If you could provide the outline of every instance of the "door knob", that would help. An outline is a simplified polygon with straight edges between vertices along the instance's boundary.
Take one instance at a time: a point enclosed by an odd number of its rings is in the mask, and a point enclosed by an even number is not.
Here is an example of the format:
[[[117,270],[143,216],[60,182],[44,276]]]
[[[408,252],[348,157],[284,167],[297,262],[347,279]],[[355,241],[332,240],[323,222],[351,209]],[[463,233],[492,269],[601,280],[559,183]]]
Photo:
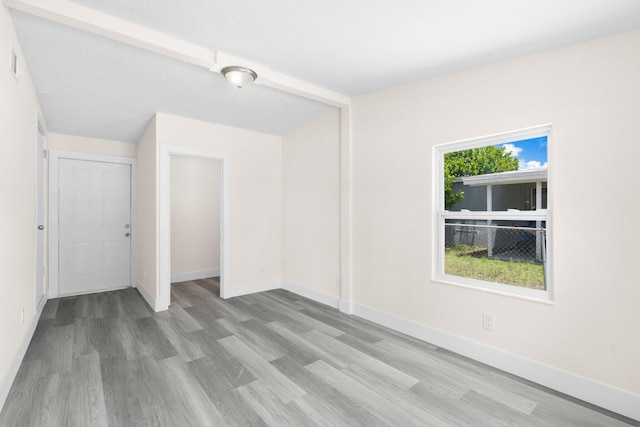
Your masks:
[[[129,237],[130,235],[130,234],[128,231],[126,234],[125,232],[125,237]]]
[[[38,225],[37,228],[39,230],[44,230],[45,226],[44,228],[44,225]]]

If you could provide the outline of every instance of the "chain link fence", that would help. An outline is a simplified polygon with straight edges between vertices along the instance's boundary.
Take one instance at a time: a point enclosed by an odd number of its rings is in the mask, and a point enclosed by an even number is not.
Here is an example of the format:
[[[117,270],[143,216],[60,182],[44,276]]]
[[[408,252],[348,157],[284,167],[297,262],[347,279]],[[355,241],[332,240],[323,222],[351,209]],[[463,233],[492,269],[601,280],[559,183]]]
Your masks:
[[[487,224],[487,221],[475,221],[471,223],[455,222],[445,224],[445,246],[463,245],[476,247],[478,251],[484,252],[487,257],[507,260],[533,262],[544,262],[546,258],[546,229],[541,226],[536,227],[536,223],[523,225],[516,224],[512,225],[502,220],[500,224]]]
[[[445,221],[445,271],[449,274],[513,285],[541,289],[545,288],[544,272],[546,257],[546,233],[545,222],[541,221],[522,222],[518,221],[456,220]]]

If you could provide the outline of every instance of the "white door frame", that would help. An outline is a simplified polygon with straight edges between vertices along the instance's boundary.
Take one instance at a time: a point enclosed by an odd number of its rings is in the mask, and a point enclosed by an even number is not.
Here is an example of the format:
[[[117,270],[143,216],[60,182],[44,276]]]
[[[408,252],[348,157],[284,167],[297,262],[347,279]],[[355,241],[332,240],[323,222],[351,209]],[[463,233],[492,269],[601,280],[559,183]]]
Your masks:
[[[46,210],[46,160],[45,154],[46,150],[46,137],[44,125],[43,127],[37,114],[36,121],[35,162],[35,183],[34,224],[37,228],[42,225],[45,229],[35,231],[35,239],[34,244],[35,252],[34,261],[35,269],[34,273],[35,277],[34,282],[34,303],[35,313],[39,313],[47,299],[47,294],[45,285],[47,274],[47,269],[45,249],[48,228]],[[38,287],[43,287],[43,294],[40,300],[38,300]],[[43,277],[39,277],[39,263],[42,263],[43,272]],[[42,248],[42,260],[39,256],[39,248]]]
[[[170,304],[171,278],[171,181],[171,156],[183,156],[219,160],[221,168],[221,211],[220,215],[221,223],[220,237],[221,252],[220,291],[221,298],[226,298],[226,287],[229,282],[230,264],[230,211],[229,207],[230,157],[228,153],[219,152],[191,147],[165,144],[160,144],[160,161],[159,172],[160,178],[159,199],[159,258],[157,266],[158,272],[158,305],[166,309]]]
[[[138,234],[137,215],[137,165],[136,158],[102,155],[52,150],[49,153],[49,264],[49,298],[57,298],[59,294],[59,255],[58,251],[59,233],[59,224],[58,220],[59,208],[58,194],[59,190],[59,159],[67,159],[131,165],[131,251],[130,274],[130,283],[132,287],[136,287],[137,267],[137,238]]]

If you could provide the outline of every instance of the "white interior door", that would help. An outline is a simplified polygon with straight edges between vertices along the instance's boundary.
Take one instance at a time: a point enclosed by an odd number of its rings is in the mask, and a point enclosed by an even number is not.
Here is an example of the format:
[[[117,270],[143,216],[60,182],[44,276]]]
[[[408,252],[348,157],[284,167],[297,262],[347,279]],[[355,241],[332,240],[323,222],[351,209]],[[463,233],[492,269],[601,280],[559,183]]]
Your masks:
[[[59,267],[58,282],[60,296],[95,292],[131,286],[131,165],[114,163],[60,158],[59,165],[58,201],[59,243],[58,261]]]
[[[35,304],[36,310],[44,303],[45,287],[45,235],[46,237],[45,224],[44,181],[45,155],[45,144],[44,135],[38,126],[37,136],[36,155],[36,198],[35,203],[36,229],[35,254]]]

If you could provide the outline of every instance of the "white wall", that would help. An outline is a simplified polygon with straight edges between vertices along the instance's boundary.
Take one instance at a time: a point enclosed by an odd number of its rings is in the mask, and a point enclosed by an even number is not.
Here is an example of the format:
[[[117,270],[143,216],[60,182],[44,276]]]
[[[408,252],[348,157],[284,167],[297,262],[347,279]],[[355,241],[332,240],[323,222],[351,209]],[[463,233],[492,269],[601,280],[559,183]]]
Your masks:
[[[433,79],[355,99],[353,110],[354,159],[353,177],[353,290],[356,303],[415,323],[631,393],[640,394],[640,285],[640,223],[637,218],[640,201],[625,183],[636,182],[640,152],[640,30]],[[549,196],[553,204],[551,231],[554,269],[555,303],[550,305],[438,283],[431,281],[434,219],[432,157],[434,145],[547,123],[554,123],[553,138],[550,144]],[[482,312],[494,314],[495,332],[482,329]]]
[[[283,167],[283,220],[282,279],[289,284],[302,287],[337,299],[340,295],[336,280],[340,275],[340,114],[338,110],[333,110],[287,135],[283,139],[282,157]]]
[[[35,201],[35,165],[36,119],[39,108],[32,83],[21,53],[13,26],[6,8],[0,6],[0,93],[0,138],[2,149],[0,160],[0,345],[0,409],[3,404],[23,353],[30,338],[36,320],[34,288],[34,270],[35,254],[34,243],[36,227],[34,217]],[[10,45],[14,46],[18,54],[19,66],[19,79],[15,79],[9,68],[9,53]],[[24,308],[24,322],[21,316]]]
[[[231,246],[230,261],[230,287],[274,281],[281,279],[282,191],[282,174],[281,137],[164,114],[157,114],[157,145],[165,144],[186,146],[227,153],[230,157],[230,181],[229,185],[231,226],[230,235]]]
[[[134,144],[111,140],[107,140],[92,138],[63,134],[50,133],[47,136],[47,145],[48,149],[83,153],[104,155],[126,157],[136,157],[137,148]]]
[[[202,272],[206,278],[211,276],[211,271],[220,270],[220,218],[221,198],[220,161],[216,160],[181,156],[171,156],[171,277],[177,276],[179,281],[181,277],[200,277]]]
[[[158,222],[157,215],[159,207],[158,186],[158,151],[156,141],[156,119],[155,116],[136,145],[137,151],[137,157],[138,177],[137,181],[138,189],[138,256],[137,287],[148,302],[157,298],[158,264]]]

